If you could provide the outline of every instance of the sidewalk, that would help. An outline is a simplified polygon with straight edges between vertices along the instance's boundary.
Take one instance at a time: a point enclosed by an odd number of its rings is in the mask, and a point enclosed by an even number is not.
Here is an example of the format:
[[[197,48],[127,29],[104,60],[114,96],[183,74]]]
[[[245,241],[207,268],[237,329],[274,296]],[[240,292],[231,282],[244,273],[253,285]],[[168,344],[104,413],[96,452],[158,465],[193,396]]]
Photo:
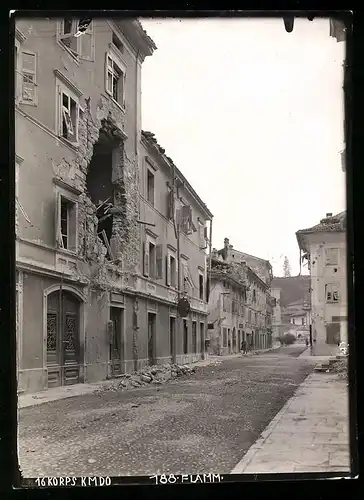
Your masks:
[[[40,391],[36,393],[22,394],[18,394],[18,407],[19,409],[72,397],[85,395],[93,393],[98,388],[106,385],[115,383],[115,379],[111,379],[89,384],[91,383],[76,384],[74,385],[57,387]],[[207,355],[206,359],[195,362],[191,366],[197,367],[200,366],[206,366],[243,356],[241,353],[237,353],[224,356]],[[249,355],[259,352],[266,352],[277,348],[273,348],[259,351],[254,351],[248,354]]]
[[[231,473],[275,473],[310,472],[350,472],[349,431],[349,403],[347,383],[337,379],[336,374],[314,373],[307,377],[293,396],[271,422],[254,445],[248,451]]]

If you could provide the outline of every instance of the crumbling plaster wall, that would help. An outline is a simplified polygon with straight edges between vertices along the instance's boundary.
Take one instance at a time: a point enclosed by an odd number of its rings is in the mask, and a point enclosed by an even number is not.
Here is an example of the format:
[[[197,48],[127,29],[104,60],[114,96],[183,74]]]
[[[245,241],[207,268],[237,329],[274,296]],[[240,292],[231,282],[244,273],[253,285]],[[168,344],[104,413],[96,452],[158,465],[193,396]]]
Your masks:
[[[139,213],[139,180],[138,157],[134,155],[129,157],[122,142],[114,155],[113,176],[113,185],[115,189],[115,206],[122,209],[119,214],[113,216],[113,235],[116,239],[117,257],[123,264],[113,264],[106,261],[106,249],[103,243],[96,233],[98,221],[96,214],[96,207],[88,196],[86,186],[88,167],[92,159],[94,144],[98,141],[100,130],[106,121],[109,128],[120,133],[124,130],[125,114],[110,100],[101,96],[93,113],[90,104],[85,108],[83,116],[79,119],[79,146],[78,151],[73,158],[63,158],[59,164],[53,166],[55,176],[63,180],[81,191],[78,207],[78,231],[79,257],[90,265],[87,273],[92,281],[106,288],[113,288],[114,282],[112,274],[107,271],[107,267],[120,274],[137,273],[140,242],[139,226],[137,221]]]

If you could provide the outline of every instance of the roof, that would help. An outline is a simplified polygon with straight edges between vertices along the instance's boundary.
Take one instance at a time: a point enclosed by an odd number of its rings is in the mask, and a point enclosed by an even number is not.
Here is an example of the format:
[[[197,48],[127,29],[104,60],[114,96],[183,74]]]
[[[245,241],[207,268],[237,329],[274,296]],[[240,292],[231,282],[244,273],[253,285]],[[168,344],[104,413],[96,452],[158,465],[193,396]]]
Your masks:
[[[213,215],[210,211],[207,206],[202,200],[184,176],[181,171],[177,168],[172,159],[165,154],[165,150],[157,141],[153,132],[141,130],[142,139],[144,139],[151,148],[161,157],[162,157],[166,164],[172,169],[174,168],[177,176],[190,193],[195,199],[207,215],[212,219]]]
[[[320,220],[320,223],[312,227],[304,229],[298,230],[295,234],[303,234],[319,232],[342,232],[346,230],[346,210],[340,213],[333,216],[325,218]]]
[[[298,243],[299,247],[306,251],[303,237],[308,234],[320,233],[325,232],[346,232],[346,210],[333,216],[331,216],[321,219],[319,224],[309,228],[299,230],[296,232],[296,236]]]
[[[281,290],[280,297],[280,305],[284,308],[290,305],[297,303],[303,303],[305,300],[309,291],[310,285],[310,275],[298,275],[300,276],[288,277],[277,277],[273,278],[271,285],[272,288],[278,288]]]

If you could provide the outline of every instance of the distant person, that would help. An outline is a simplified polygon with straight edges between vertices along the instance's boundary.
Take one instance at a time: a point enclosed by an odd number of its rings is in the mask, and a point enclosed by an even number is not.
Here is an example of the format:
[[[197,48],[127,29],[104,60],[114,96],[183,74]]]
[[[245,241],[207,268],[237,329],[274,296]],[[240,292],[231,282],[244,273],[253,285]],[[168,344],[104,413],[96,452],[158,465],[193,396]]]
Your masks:
[[[244,339],[241,344],[241,350],[243,354],[243,355],[247,354],[247,345]]]
[[[307,347],[308,347],[309,343],[308,339],[306,338],[305,342]]]

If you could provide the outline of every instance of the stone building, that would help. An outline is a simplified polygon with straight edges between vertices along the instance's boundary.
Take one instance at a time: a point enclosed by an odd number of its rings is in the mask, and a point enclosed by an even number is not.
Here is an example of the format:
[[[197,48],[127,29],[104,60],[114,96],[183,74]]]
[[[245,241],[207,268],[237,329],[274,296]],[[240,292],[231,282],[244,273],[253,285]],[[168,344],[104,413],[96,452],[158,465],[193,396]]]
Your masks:
[[[327,213],[320,223],[310,228],[297,231],[296,235],[301,255],[303,252],[303,258],[307,259],[310,272],[311,308],[311,314],[313,345],[313,355],[331,355],[336,353],[338,342],[348,342],[347,327],[347,273],[346,250],[346,212],[342,212],[334,216],[332,213]]]
[[[147,309],[146,301],[148,296],[141,284],[141,245],[145,230],[139,219],[142,160],[141,117],[141,67],[144,59],[157,48],[137,20],[93,19],[85,32],[77,37],[78,21],[70,18],[56,19],[16,20],[15,41],[16,165],[17,353],[19,390],[30,392],[54,386],[102,380],[137,368],[148,362]],[[159,355],[158,347],[154,345],[153,357],[163,359],[164,351]]]
[[[282,319],[280,298],[281,292],[281,288],[272,287],[270,290],[270,294],[275,300],[273,308],[272,317],[272,321],[273,339],[278,339],[282,334]]]
[[[233,260],[227,261],[223,252],[214,250],[212,254],[212,261],[210,277],[209,312],[209,322],[208,331],[210,342],[210,352],[218,354],[226,354],[238,351],[242,340],[246,341],[250,349],[264,349],[272,346],[272,318],[274,301],[269,292],[269,285],[258,276],[245,261]]]
[[[205,333],[207,326],[207,260],[208,238],[207,225],[212,223],[212,214],[186,179],[156,140],[152,133],[143,131],[141,149],[140,191],[141,251],[140,255],[141,275],[138,279],[138,290],[145,296],[145,300],[139,299],[139,308],[144,310],[142,317],[148,318],[148,337],[149,355],[146,351],[140,355],[144,362],[153,357],[152,353],[154,348],[158,364],[174,360],[178,363],[189,363],[197,360],[204,356],[205,346]],[[178,297],[187,298],[190,304],[190,311],[187,317],[181,318],[177,315],[176,306]],[[153,342],[153,334],[157,338]]]

